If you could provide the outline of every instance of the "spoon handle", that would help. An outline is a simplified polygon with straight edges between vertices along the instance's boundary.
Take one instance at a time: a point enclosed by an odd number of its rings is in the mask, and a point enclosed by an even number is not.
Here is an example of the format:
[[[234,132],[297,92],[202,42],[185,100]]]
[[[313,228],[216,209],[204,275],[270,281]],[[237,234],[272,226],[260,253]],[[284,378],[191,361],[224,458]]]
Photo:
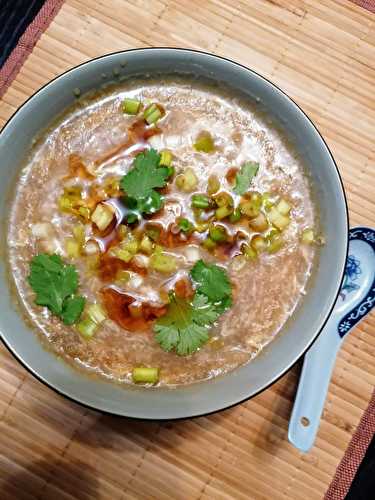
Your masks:
[[[301,375],[289,426],[288,438],[293,445],[304,452],[308,451],[313,445],[318,428],[332,372],[337,354],[345,335],[375,307],[375,230],[367,227],[358,227],[350,229],[349,240],[349,254],[346,265],[345,278],[342,284],[340,295],[329,320],[318,338],[305,356]]]
[[[333,318],[327,324],[324,330],[307,353],[305,356],[295,401],[289,425],[288,436],[289,441],[296,447],[302,451],[307,452],[312,446],[315,440],[328,389],[338,350],[343,340],[337,335],[337,323]]]

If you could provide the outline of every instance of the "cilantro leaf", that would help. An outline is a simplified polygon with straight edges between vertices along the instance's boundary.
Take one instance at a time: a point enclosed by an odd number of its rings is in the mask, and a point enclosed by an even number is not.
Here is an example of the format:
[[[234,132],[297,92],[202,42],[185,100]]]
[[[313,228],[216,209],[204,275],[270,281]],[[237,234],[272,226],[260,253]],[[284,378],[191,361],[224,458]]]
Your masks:
[[[249,188],[253,178],[257,173],[259,169],[259,163],[255,162],[250,162],[250,161],[243,164],[240,171],[236,176],[236,184],[234,188],[234,192],[239,195],[243,195]]]
[[[214,305],[210,304],[208,300],[204,295],[198,294],[195,295],[193,302],[178,297],[173,294],[169,306],[167,314],[158,320],[154,326],[154,330],[156,334],[156,339],[164,351],[175,350],[178,355],[186,355],[191,354],[198,350],[209,339],[208,332],[210,327],[217,318],[219,314]]]
[[[53,314],[62,318],[65,324],[72,324],[80,317],[84,304],[84,298],[74,295],[78,287],[78,274],[75,266],[66,264],[62,261],[61,257],[55,254],[51,255],[47,254],[40,254],[32,258],[30,266],[30,273],[28,277],[28,282],[36,294],[35,301],[37,305],[48,307]]]
[[[63,304],[63,309],[61,314],[61,318],[66,325],[71,325],[77,322],[81,315],[83,311],[85,304],[85,298],[81,296],[74,296],[66,299]]]
[[[165,187],[169,174],[168,167],[160,167],[160,156],[154,148],[137,155],[133,163],[133,168],[121,179],[120,184],[122,190],[126,193],[127,197],[136,202],[136,207],[140,212],[147,213],[153,213],[160,209],[162,205],[162,200],[161,195],[154,189]]]
[[[191,278],[198,284],[197,292],[206,296],[208,300],[217,306],[219,312],[223,312],[232,305],[231,285],[225,269],[214,264],[206,264],[203,260],[199,260],[190,271]]]

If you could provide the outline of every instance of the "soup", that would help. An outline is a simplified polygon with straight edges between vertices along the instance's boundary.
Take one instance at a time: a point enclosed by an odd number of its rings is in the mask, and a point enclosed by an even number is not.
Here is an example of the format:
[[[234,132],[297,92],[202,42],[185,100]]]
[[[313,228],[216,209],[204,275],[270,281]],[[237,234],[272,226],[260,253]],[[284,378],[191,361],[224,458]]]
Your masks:
[[[46,345],[77,368],[118,382],[173,386],[208,379],[225,373],[251,360],[276,336],[293,313],[305,292],[316,252],[316,215],[308,180],[300,158],[282,134],[256,106],[229,91],[198,82],[174,80],[143,82],[136,80],[79,100],[35,145],[19,179],[12,207],[9,228],[9,253],[11,269],[21,301]]]

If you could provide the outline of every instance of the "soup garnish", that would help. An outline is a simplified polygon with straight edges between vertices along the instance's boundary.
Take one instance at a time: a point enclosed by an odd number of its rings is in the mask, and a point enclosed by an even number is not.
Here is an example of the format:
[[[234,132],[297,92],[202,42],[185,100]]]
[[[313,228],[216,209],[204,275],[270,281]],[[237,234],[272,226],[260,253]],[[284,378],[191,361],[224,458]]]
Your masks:
[[[132,92],[119,103],[118,97],[98,102],[94,111],[84,111],[69,118],[67,125],[60,125],[41,148],[41,161],[58,166],[54,176],[51,166],[43,167],[35,155],[29,172],[40,169],[49,185],[48,206],[53,208],[53,214],[47,215],[42,195],[37,204],[30,191],[27,203],[32,222],[27,225],[23,216],[25,209],[16,200],[13,218],[20,224],[9,229],[16,242],[21,238],[21,228],[28,237],[21,255],[29,265],[28,273],[16,275],[17,286],[29,305],[25,276],[34,293],[35,305],[47,308],[37,320],[57,351],[87,367],[116,380],[145,384],[177,384],[211,377],[229,370],[253,357],[277,332],[296,306],[311,268],[317,236],[314,227],[314,214],[306,179],[281,139],[273,139],[281,153],[279,158],[294,165],[288,175],[275,164],[276,154],[260,129],[254,126],[254,114],[239,107],[225,114],[223,127],[218,105],[230,109],[231,105],[198,88],[192,95],[176,83],[175,98],[156,86]],[[108,138],[108,121],[114,122],[121,132],[114,141]],[[86,152],[85,140],[104,144],[94,154]],[[51,315],[57,319],[51,327],[43,320]],[[31,176],[36,190],[42,194],[42,186]],[[39,309],[30,304],[30,309],[37,317]],[[14,254],[14,260],[21,262],[20,252]],[[19,193],[28,193],[23,184]]]

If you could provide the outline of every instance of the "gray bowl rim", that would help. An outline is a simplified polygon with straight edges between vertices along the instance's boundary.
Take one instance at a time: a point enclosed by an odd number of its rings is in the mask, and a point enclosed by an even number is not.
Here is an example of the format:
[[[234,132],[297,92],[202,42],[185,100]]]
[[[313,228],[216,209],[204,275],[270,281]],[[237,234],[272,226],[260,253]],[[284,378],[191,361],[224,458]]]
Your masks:
[[[282,370],[279,375],[262,388],[250,395],[232,404],[208,412],[200,413],[185,417],[163,418],[157,419],[150,417],[144,417],[128,416],[101,409],[83,402],[60,390],[46,380],[41,377],[33,367],[29,366],[7,342],[1,330],[0,331],[0,339],[7,349],[20,364],[34,377],[40,382],[61,396],[83,407],[100,413],[106,415],[134,420],[149,421],[170,421],[187,420],[210,415],[229,409],[246,402],[258,395],[269,388],[278,381],[290,370],[295,366],[311,347],[322,332],[330,317],[337,301],[345,275],[345,266],[344,266],[334,302],[325,320],[316,334],[309,344],[299,355],[296,360]],[[349,234],[349,216],[347,199],[343,181],[339,170],[331,151],[322,135],[314,123],[298,104],[284,91],[264,76],[252,69],[244,65],[229,58],[201,50],[179,47],[154,46],[156,47],[145,47],[116,51],[99,56],[79,64],[65,71],[46,83],[30,96],[10,117],[6,122],[0,131],[0,136],[13,119],[32,98],[42,92],[47,86],[51,85],[57,80],[81,67],[88,65],[95,61],[119,54],[126,54],[130,52],[137,52],[159,50],[189,52],[208,56],[231,63],[254,74],[259,78],[275,88],[298,109],[315,130],[320,138],[335,168],[340,184],[345,205],[347,234]],[[347,261],[349,248],[349,239],[347,239],[345,257],[345,262]]]

